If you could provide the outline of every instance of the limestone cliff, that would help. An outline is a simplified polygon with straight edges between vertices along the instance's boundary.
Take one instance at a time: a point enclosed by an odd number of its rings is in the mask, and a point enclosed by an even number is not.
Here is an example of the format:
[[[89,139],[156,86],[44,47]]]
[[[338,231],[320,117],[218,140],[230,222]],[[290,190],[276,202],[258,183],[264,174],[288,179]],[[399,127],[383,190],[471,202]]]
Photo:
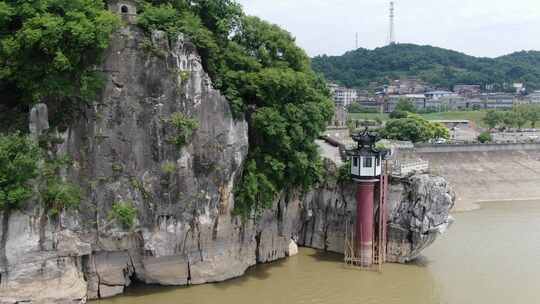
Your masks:
[[[221,281],[242,275],[248,267],[288,256],[295,251],[293,239],[302,245],[339,252],[343,249],[344,218],[355,215],[352,185],[337,183],[335,165],[327,161],[328,179],[317,188],[307,193],[284,193],[257,222],[243,220],[230,214],[234,207],[233,186],[241,171],[248,149],[247,123],[233,119],[227,100],[213,88],[193,45],[181,37],[170,39],[163,33],[155,32],[150,39],[135,27],[125,27],[115,36],[103,67],[107,82],[100,99],[83,110],[74,124],[62,135],[64,142],[57,147],[59,152],[69,154],[74,161],[73,166],[64,172],[65,178],[80,185],[84,193],[84,199],[78,212],[63,213],[58,218],[48,217],[36,202],[29,202],[27,210],[1,215],[3,224],[0,230],[0,304],[27,301],[34,303],[71,303],[120,294],[133,280],[164,285],[185,285]],[[405,181],[408,186],[396,188],[402,198],[395,201],[399,211],[392,221],[407,233],[394,234],[396,243],[404,244],[412,240],[411,251],[396,252],[407,261],[434,238],[422,239],[426,231],[434,231],[447,220],[452,201],[448,187],[442,180],[423,175]],[[178,112],[197,120],[199,127],[187,144],[181,147],[172,142],[176,131],[169,123],[171,116]],[[112,205],[120,201],[131,201],[138,211],[134,229],[124,229],[109,216]],[[411,238],[408,233],[419,234],[418,238]]]
[[[447,181],[441,177],[435,177],[423,174],[412,176],[402,180],[392,188],[398,197],[390,200],[397,203],[391,211],[389,222],[387,250],[387,261],[403,263],[408,262],[418,257],[424,249],[430,245],[442,234],[447,230],[454,220],[449,214],[454,206],[455,196]]]

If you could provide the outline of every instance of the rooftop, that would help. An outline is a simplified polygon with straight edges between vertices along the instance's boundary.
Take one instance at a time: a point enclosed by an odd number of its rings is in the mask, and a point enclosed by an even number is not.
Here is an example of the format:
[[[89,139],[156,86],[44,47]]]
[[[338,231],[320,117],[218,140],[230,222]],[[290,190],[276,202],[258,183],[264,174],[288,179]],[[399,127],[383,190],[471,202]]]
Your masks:
[[[433,91],[427,92],[424,94],[454,94],[453,92],[442,90],[436,90],[438,91]]]

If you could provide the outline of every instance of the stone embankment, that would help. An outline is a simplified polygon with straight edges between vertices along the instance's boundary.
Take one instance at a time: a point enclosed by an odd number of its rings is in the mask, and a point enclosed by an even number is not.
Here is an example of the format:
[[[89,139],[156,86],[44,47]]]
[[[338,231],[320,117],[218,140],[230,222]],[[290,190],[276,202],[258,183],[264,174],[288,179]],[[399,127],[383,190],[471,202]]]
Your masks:
[[[122,29],[115,37],[103,68],[108,81],[100,99],[82,111],[81,115],[65,133],[60,134],[65,142],[57,147],[60,153],[67,153],[73,160],[73,165],[64,172],[65,178],[80,185],[85,195],[78,212],[63,212],[59,217],[50,217],[37,201],[28,202],[26,210],[0,214],[0,303],[74,303],[121,294],[134,280],[149,284],[182,285],[216,282],[240,276],[251,266],[277,260],[296,253],[296,244],[337,252],[343,251],[344,224],[355,215],[354,184],[338,182],[336,164],[326,161],[327,179],[309,192],[285,192],[258,221],[244,220],[232,215],[234,204],[233,186],[241,171],[248,149],[247,122],[233,119],[227,100],[213,88],[194,46],[180,37],[171,41],[160,31],[152,35],[152,45],[161,52],[145,52],[139,47],[146,38],[137,28],[129,26]],[[391,200],[392,211],[390,235],[391,260],[402,262],[412,259],[452,222],[449,212],[453,205],[453,193],[443,179],[424,174],[393,181]],[[168,122],[177,111],[197,120],[200,126],[187,146],[179,147],[172,142],[176,131]],[[113,203],[130,201],[137,210],[134,229],[125,229],[109,218]],[[41,107],[32,118],[34,132],[47,132],[46,112]],[[164,164],[175,167],[174,172],[163,169]]]

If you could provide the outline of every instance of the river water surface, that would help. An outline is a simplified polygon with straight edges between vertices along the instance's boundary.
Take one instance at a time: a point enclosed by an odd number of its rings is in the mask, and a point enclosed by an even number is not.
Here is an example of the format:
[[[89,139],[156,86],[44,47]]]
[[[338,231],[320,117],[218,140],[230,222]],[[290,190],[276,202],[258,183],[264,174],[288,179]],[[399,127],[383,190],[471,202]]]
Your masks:
[[[257,266],[249,270],[245,276],[228,282],[180,288],[171,288],[138,286],[128,289],[126,295],[94,303],[107,304],[248,304],[299,304],[303,303],[348,304],[483,304],[540,303],[540,202],[503,202],[483,204],[481,210],[455,215],[456,223],[447,233],[425,252],[424,257],[414,265],[384,265],[382,274],[349,269],[344,266],[340,255],[323,253],[308,249],[301,249],[299,255],[273,264]]]

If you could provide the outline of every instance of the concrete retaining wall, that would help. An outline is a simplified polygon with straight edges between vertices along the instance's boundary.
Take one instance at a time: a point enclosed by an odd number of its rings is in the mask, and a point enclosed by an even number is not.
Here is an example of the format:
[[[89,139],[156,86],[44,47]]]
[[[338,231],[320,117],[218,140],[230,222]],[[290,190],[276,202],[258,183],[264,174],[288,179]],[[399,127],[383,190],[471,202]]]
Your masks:
[[[466,144],[444,145],[426,145],[422,144],[418,145],[415,145],[414,151],[418,153],[440,153],[463,152],[486,152],[509,151],[533,151],[537,150],[540,151],[540,143],[519,143],[517,144]]]
[[[421,152],[410,150],[400,155],[400,157],[421,159],[429,161],[431,172],[436,175],[440,175],[446,178],[456,192],[456,210],[469,210],[479,207],[476,203],[484,201],[523,200],[540,199],[540,145],[483,145],[479,147],[460,147],[441,149],[426,149]]]

